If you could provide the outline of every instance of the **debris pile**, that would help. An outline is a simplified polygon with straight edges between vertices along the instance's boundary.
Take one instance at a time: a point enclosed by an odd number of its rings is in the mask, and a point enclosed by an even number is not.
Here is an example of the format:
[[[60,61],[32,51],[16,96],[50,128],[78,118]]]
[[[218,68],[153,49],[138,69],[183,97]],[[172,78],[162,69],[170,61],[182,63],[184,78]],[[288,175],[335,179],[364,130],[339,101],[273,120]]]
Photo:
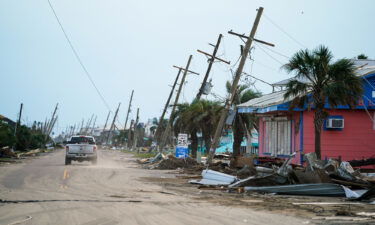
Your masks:
[[[0,149],[0,157],[7,157],[12,158],[17,157],[17,154],[14,153],[9,147],[10,146],[7,146]]]
[[[342,162],[332,159],[325,161],[317,159],[315,153],[310,153],[305,155],[307,163],[306,167],[293,166],[290,164],[293,154],[281,164],[264,164],[261,166],[255,166],[252,162],[252,158],[237,160],[232,167],[242,168],[233,173],[233,170],[226,172],[227,167],[221,163],[212,164],[211,170],[202,170],[202,180],[190,180],[189,183],[205,186],[225,186],[228,191],[241,189],[247,192],[274,193],[278,194],[291,195],[322,196],[333,196],[345,197],[356,200],[368,200],[375,196],[375,177],[370,174],[364,174],[357,170],[353,169],[349,162]]]
[[[25,157],[34,156],[41,152],[41,150],[40,149],[36,149],[25,152],[18,153],[18,154],[12,151],[12,149],[8,146],[7,146],[0,149],[0,157],[11,158],[17,158],[17,159],[21,157]]]
[[[166,157],[163,153],[158,153],[155,157],[147,159],[138,160],[138,163],[143,164],[144,168],[151,169],[172,170],[180,168],[199,170],[199,171],[203,169],[203,165],[199,163],[195,160],[189,157],[185,158],[186,159],[180,158],[176,158],[176,157],[172,155],[167,155]]]
[[[165,159],[161,160],[156,168],[159,169],[163,169],[170,170],[180,168],[190,168],[195,166],[199,164],[193,159],[189,157],[185,158],[187,159],[177,158],[171,155],[170,155]]]

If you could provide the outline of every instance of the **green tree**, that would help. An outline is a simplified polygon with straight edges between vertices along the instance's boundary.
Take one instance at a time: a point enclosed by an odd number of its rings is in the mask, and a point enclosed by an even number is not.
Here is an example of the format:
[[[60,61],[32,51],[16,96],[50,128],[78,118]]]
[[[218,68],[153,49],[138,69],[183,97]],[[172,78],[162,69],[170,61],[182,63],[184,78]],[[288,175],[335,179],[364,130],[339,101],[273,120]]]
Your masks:
[[[174,122],[174,131],[177,136],[178,133],[185,132],[190,134],[191,144],[191,154],[195,158],[198,147],[198,138],[197,133],[201,132],[205,143],[206,151],[209,149],[214,133],[216,125],[219,119],[220,113],[223,107],[220,103],[216,101],[202,100],[197,100],[190,104],[186,103],[178,105],[177,109],[174,116],[172,117]]]
[[[233,155],[237,157],[240,153],[241,141],[242,143],[244,136],[245,138],[248,131],[251,135],[251,130],[257,127],[257,118],[252,114],[243,114],[237,113],[232,127],[233,133]],[[252,90],[249,85],[238,85],[234,98],[234,104],[237,105],[248,101],[254,98],[260,97],[262,93]],[[231,87],[231,83],[227,80],[226,85],[227,92],[230,93]]]
[[[354,74],[355,68],[352,61],[345,59],[341,59],[333,62],[333,56],[329,49],[323,45],[313,50],[301,50],[293,55],[288,63],[282,67],[289,73],[295,73],[296,77],[287,84],[286,92],[283,97],[286,99],[292,99],[290,103],[290,109],[297,107],[303,107],[307,105],[308,109],[314,108],[314,114],[315,152],[318,158],[321,159],[321,131],[323,123],[328,114],[324,108],[326,100],[331,108],[340,105],[346,105],[353,108],[362,95],[363,89],[361,79]]]
[[[191,144],[191,149],[193,156],[197,150],[198,146],[198,142],[197,131],[198,126],[197,121],[193,119],[194,117],[193,113],[195,113],[191,108],[191,104],[186,103],[182,103],[182,104],[177,105],[177,108],[171,118],[173,121],[173,127],[174,135],[177,136],[179,132],[180,133],[186,133],[190,134]]]
[[[217,101],[203,100],[195,100],[191,105],[191,110],[193,111],[191,120],[195,120],[194,124],[198,125],[197,126],[197,130],[201,131],[204,142],[206,153],[207,154],[210,148],[215,131],[217,124],[219,120],[221,111],[222,111],[223,107],[221,103]]]
[[[12,127],[8,124],[4,122],[0,121],[0,148],[7,146],[11,147],[13,146],[15,142],[14,133],[14,128]]]
[[[368,59],[368,55],[367,57],[366,55],[362,53],[363,54],[358,55],[357,58],[358,59]]]

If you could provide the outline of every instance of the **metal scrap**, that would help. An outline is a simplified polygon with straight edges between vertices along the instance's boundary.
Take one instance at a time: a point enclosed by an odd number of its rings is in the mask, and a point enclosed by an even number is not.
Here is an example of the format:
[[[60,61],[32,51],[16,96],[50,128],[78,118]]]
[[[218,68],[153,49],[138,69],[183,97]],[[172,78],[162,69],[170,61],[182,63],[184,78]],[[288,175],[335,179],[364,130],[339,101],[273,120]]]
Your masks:
[[[192,184],[211,185],[217,186],[224,185],[229,185],[238,180],[235,176],[228,175],[226,174],[211,170],[203,170],[202,173],[202,179],[200,180],[191,180],[188,182]]]
[[[288,195],[297,195],[318,196],[341,197],[346,197],[345,190],[341,185],[333,184],[299,184],[295,185],[282,185],[274,186],[252,187],[245,187],[245,191],[250,192],[252,191],[255,192],[272,193]]]

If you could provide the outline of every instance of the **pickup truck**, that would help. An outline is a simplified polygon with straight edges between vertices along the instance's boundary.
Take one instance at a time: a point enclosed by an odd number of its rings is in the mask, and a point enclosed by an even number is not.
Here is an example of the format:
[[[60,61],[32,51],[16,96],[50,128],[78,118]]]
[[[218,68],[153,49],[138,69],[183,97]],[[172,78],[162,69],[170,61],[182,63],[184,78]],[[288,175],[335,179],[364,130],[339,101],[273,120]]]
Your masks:
[[[97,162],[97,147],[95,141],[95,139],[91,136],[84,136],[80,135],[82,136],[72,136],[69,140],[66,145],[65,165],[70,165],[73,160],[81,162],[84,161],[90,161],[94,164],[98,163]]]

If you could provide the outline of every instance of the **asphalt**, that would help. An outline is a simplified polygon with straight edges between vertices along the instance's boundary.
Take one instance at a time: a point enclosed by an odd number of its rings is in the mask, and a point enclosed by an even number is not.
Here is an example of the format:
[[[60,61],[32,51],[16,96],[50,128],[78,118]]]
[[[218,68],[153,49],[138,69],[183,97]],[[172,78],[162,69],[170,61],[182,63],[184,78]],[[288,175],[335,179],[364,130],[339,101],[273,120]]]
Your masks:
[[[188,195],[173,193],[165,189],[162,183],[145,182],[144,177],[166,178],[175,176],[164,171],[140,169],[131,155],[115,151],[99,150],[98,165],[92,165],[88,162],[79,163],[74,161],[72,165],[64,166],[64,150],[55,150],[57,151],[18,164],[0,166],[0,224],[10,225],[21,224],[33,224],[37,225],[52,224],[104,225],[121,224],[174,224],[286,224],[290,225],[308,223],[305,221],[297,218],[244,208],[236,207],[230,207],[197,200]]]

